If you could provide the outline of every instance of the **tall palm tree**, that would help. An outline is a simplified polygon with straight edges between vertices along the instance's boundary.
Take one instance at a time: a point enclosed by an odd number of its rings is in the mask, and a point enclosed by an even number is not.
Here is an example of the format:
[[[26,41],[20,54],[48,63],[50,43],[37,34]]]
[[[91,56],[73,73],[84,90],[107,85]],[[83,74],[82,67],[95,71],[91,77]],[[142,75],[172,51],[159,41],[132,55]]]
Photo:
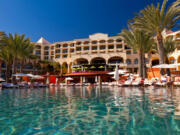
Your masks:
[[[5,74],[6,78],[6,82],[10,81],[9,80],[10,72],[10,68],[13,62],[13,56],[11,52],[10,51],[7,46],[1,46],[0,49],[0,59],[2,59],[6,64],[6,76]]]
[[[5,43],[7,47],[7,48],[13,56],[13,60],[12,73],[16,73],[16,70],[17,66],[16,66],[18,58],[19,59],[21,59],[24,54],[26,55],[28,53],[25,51],[29,50],[25,48],[28,48],[30,43],[30,39],[29,38],[25,38],[25,37],[24,33],[23,35],[14,34],[13,36],[11,33],[5,38]],[[22,50],[25,49],[27,50]]]
[[[163,41],[164,48],[165,54],[165,59],[167,64],[169,64],[168,56],[172,54],[176,49],[178,44],[180,44],[180,41],[173,39],[173,37],[166,37],[168,38],[164,38]]]
[[[3,38],[7,35],[3,32],[0,32],[0,50],[2,45],[3,46],[4,45]],[[2,63],[3,59],[1,57],[0,60],[0,76],[1,78],[2,67]]]
[[[160,64],[166,63],[165,62],[165,52],[163,44],[163,37],[162,32],[166,30],[170,30],[176,26],[177,26],[177,21],[179,20],[180,16],[180,0],[177,0],[177,1],[173,3],[167,8],[167,4],[168,0],[164,0],[160,8],[160,3],[156,4],[158,5],[156,6],[153,4],[149,5],[144,9],[139,12],[136,17],[129,21],[132,23],[133,23],[134,28],[143,30],[151,34],[152,34],[153,38],[154,36],[157,44],[157,47],[160,59]]]
[[[19,59],[21,64],[20,71],[20,72],[24,72],[23,71],[25,60],[32,58],[34,46],[34,44],[31,44],[29,37],[24,43],[19,46],[19,50],[17,51],[19,51],[18,55],[18,59]]]
[[[150,51],[154,44],[154,40],[151,36],[150,34],[146,34],[144,31],[140,31],[136,29],[133,29],[129,27],[129,30],[125,29],[124,28],[120,34],[124,39],[125,43],[129,45],[133,48],[133,50],[137,51],[139,56],[138,60],[139,60],[138,64],[139,70],[139,75],[143,78],[147,77],[146,76],[146,70],[145,57],[145,53],[148,53]]]

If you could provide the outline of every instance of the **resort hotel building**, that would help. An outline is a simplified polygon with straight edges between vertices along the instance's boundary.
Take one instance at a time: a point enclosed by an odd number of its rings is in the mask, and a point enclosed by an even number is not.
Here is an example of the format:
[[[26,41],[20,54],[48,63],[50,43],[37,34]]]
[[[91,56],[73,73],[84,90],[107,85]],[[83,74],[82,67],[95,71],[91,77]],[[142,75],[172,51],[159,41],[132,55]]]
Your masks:
[[[36,44],[36,48],[34,51],[35,54],[39,56],[41,60],[46,60],[55,61],[59,63],[61,65],[67,66],[68,69],[67,72],[70,73],[74,71],[74,69],[80,69],[82,70],[88,68],[88,69],[101,70],[111,70],[116,64],[117,63],[119,67],[120,68],[129,70],[131,72],[137,72],[138,66],[138,57],[137,52],[134,52],[129,46],[125,44],[121,36],[113,36],[109,37],[108,34],[98,33],[95,34],[91,35],[90,34],[89,38],[81,39],[77,39],[70,41],[66,41],[60,42],[50,43],[46,40],[44,38],[40,38],[38,42]]]
[[[96,70],[105,71],[112,70],[117,63],[120,69],[125,69],[133,73],[138,71],[138,55],[131,47],[124,43],[122,36],[108,36],[108,34],[97,33],[95,34],[89,35],[89,38],[79,39],[75,39],[71,41],[66,41],[51,43],[41,37],[35,44],[36,46],[34,52],[34,54],[38,55],[41,60],[45,60],[54,61],[58,62],[61,66],[67,67],[67,73],[71,73],[77,71],[83,71],[87,69],[98,71]],[[146,63],[147,67],[150,67],[159,64],[159,57],[154,51],[150,54],[146,55]],[[180,46],[178,46],[174,53],[169,56],[169,63],[180,63]],[[180,31],[174,32],[170,31],[165,31],[162,35],[166,37],[172,36],[176,39],[180,39]]]

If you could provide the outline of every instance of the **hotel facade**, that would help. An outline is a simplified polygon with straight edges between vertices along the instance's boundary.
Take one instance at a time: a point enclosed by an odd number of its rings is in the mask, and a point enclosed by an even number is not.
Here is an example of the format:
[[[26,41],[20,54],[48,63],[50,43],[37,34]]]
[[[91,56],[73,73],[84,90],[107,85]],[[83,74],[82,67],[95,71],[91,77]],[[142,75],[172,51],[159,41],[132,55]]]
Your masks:
[[[58,62],[61,66],[66,66],[68,70],[67,69],[67,73],[69,73],[74,72],[73,68],[81,67],[79,68],[83,69],[83,67],[87,67],[91,68],[91,66],[94,66],[94,68],[98,68],[99,66],[103,66],[104,70],[108,70],[110,67],[115,66],[116,62],[118,64],[119,68],[129,70],[127,71],[133,72],[137,72],[138,70],[138,55],[131,47],[126,44],[121,36],[108,36],[108,34],[101,33],[97,33],[95,34],[89,35],[89,38],[81,39],[75,39],[71,41],[66,41],[51,43],[41,37],[35,44],[35,48],[34,53],[35,54],[42,60],[46,60]],[[146,63],[147,67],[150,67],[154,65],[159,64],[159,55],[154,52],[153,51],[150,55],[146,55]],[[180,63],[180,45],[175,51],[175,52],[170,55],[169,58],[170,63]],[[163,35],[165,37],[172,36],[176,39],[180,38],[180,31],[176,31],[178,32],[164,32]]]

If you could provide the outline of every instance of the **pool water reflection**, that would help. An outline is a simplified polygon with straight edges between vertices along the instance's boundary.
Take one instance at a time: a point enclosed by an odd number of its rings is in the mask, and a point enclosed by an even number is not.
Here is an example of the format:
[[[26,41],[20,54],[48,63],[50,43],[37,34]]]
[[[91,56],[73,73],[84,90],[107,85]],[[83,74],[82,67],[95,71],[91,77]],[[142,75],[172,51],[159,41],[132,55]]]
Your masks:
[[[118,134],[123,135],[167,135],[176,135],[180,134],[180,89],[168,89],[164,88],[156,89],[152,87],[146,88],[131,88],[109,87],[60,87],[53,87],[49,89],[17,90],[4,90],[0,91],[0,134],[8,135],[9,134],[23,134],[27,135],[36,134],[43,134],[68,135],[75,134],[112,135]]]

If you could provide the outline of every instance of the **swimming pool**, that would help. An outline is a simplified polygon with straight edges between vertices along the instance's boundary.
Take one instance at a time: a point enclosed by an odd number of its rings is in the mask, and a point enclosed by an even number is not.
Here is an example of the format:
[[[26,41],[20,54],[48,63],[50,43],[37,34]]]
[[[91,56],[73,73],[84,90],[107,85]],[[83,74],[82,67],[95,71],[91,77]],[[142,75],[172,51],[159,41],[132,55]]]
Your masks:
[[[77,134],[94,135],[143,135],[175,135],[180,134],[180,89],[169,89],[163,88],[159,89],[149,88],[131,88],[109,87],[96,87],[92,88],[88,87],[66,87],[62,88],[52,87],[53,88],[24,90],[4,90],[0,91],[0,135],[18,134],[33,135],[31,134],[66,135]]]

